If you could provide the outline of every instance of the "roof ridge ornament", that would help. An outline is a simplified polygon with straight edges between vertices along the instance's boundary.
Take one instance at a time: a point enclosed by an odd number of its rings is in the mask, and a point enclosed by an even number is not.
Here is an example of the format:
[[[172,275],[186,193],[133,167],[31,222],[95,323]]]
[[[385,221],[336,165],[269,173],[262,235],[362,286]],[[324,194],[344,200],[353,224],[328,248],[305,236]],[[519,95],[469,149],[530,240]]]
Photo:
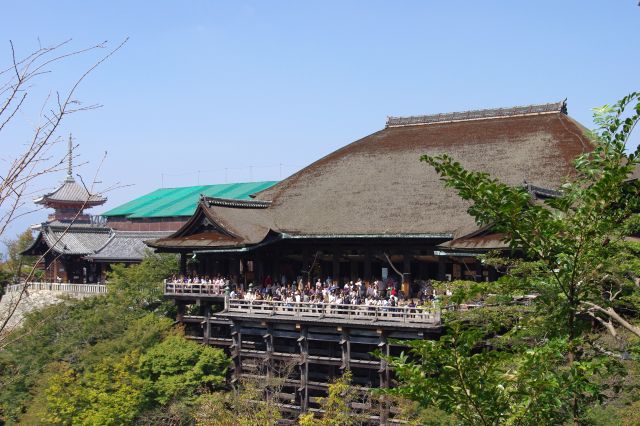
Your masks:
[[[73,161],[72,163],[73,148],[72,135],[70,132],[69,136],[68,145],[68,167],[66,181],[71,182],[75,181],[74,180],[72,172],[73,172]]]
[[[552,103],[528,105],[524,106],[516,106],[508,108],[500,108],[472,110],[457,112],[402,117],[388,116],[385,127],[399,127],[465,121],[500,118],[558,113],[567,114],[567,98],[562,101]]]
[[[226,207],[245,208],[266,208],[271,205],[271,201],[255,200],[243,200],[229,199],[214,197],[210,197],[201,195],[201,201],[205,202],[209,207],[213,206],[213,205]]]

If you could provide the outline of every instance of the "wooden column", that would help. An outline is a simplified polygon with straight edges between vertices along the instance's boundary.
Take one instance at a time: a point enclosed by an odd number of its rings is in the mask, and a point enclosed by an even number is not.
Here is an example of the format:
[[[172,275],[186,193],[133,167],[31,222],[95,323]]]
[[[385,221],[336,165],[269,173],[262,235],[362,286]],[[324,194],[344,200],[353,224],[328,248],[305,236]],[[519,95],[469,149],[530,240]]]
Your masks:
[[[187,253],[180,253],[180,274],[184,276],[185,275],[187,274]]]
[[[299,394],[301,411],[306,412],[308,408],[308,373],[309,369],[308,358],[308,331],[306,326],[296,325],[300,327],[300,336],[297,341],[299,345],[300,355],[298,363],[300,370],[300,382],[298,390],[298,394]]]
[[[445,280],[446,268],[446,264],[445,260],[446,260],[444,256],[438,256],[438,273],[437,280],[439,281],[443,281]]]
[[[497,280],[498,276],[496,269],[493,267],[489,267],[488,270],[488,277],[489,281],[493,282],[493,281]]]
[[[230,278],[233,278],[235,282],[239,285],[240,285],[239,280],[239,262],[237,258],[230,258],[228,262],[228,266],[229,274]]]
[[[242,359],[241,355],[242,345],[242,338],[240,330],[240,325],[232,320],[232,330],[231,334],[232,338],[232,344],[230,348],[231,356],[234,368],[233,373],[232,383],[239,383],[242,373]]]
[[[274,255],[272,267],[272,274],[271,274],[273,282],[276,283],[280,284],[281,280],[280,267],[279,259],[279,255],[280,254],[276,253],[271,254]]]
[[[378,371],[379,375],[380,387],[382,389],[388,388],[390,384],[390,373],[388,364],[386,360],[381,359],[380,363],[380,367]],[[380,397],[380,425],[386,425],[389,417],[389,407],[387,401],[387,399],[384,395]],[[380,329],[379,334],[379,339],[378,348],[383,355],[388,356],[390,353],[387,338],[384,332]]]
[[[411,257],[412,257],[410,253],[405,252],[403,255],[403,281],[407,282],[405,296],[408,297],[412,297],[411,290],[411,284],[412,280],[411,273]]]
[[[334,282],[339,282],[340,278],[340,265],[339,261],[340,253],[336,251],[334,251],[332,255],[332,278]]]
[[[186,309],[186,305],[184,302],[176,300],[175,302],[177,306],[177,312],[176,321],[183,323],[184,315]]]
[[[262,257],[257,257],[255,258],[254,263],[254,284],[256,287],[260,287],[264,281],[264,263]]]
[[[371,253],[368,251],[365,252],[364,263],[364,275],[363,279],[366,281],[371,282],[372,280],[372,264]]]
[[[266,355],[266,373],[267,379],[271,379],[273,372],[273,354],[274,350],[273,339],[273,327],[270,322],[267,326],[266,334],[262,336],[265,343]]]
[[[203,344],[208,345],[210,340],[211,334],[211,321],[210,323],[211,315],[211,305],[209,302],[205,302],[203,309],[203,314],[204,318],[203,325]]]
[[[351,349],[350,346],[350,336],[349,329],[343,328],[340,342],[341,350],[341,356],[342,364],[340,368],[341,372],[344,374],[345,371],[350,370]]]
[[[246,291],[248,286],[247,279],[247,261],[244,257],[241,259],[242,267],[242,278],[243,276],[241,287],[242,285],[242,289]]]
[[[312,275],[311,277],[312,271],[310,271],[311,262],[310,261],[308,248],[303,248],[302,253],[302,257],[301,274],[303,278],[304,284],[306,284],[307,279],[311,280],[313,279]]]
[[[477,259],[476,260],[475,271],[475,275],[476,281],[480,282],[483,281],[484,277],[483,276],[483,266],[481,262]]]
[[[350,279],[351,281],[355,281],[358,277],[357,278],[358,266],[358,262],[355,260],[351,260],[350,263]]]
[[[428,277],[428,271],[427,264],[423,261],[418,260],[419,268],[418,275],[419,273],[418,279],[425,280],[431,277]]]
[[[205,262],[205,274],[210,277],[213,275],[213,259],[210,255],[206,255],[204,256]]]

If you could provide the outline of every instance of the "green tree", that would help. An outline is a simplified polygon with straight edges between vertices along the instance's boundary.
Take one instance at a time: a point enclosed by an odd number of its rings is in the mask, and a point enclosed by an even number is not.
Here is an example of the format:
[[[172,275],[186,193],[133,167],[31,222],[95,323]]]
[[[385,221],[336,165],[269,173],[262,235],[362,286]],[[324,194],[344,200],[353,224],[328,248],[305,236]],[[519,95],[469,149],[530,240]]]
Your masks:
[[[517,292],[538,294],[534,302],[535,315],[525,316],[505,334],[510,339],[521,336],[520,346],[510,347],[499,355],[486,350],[487,339],[494,336],[461,336],[463,345],[458,344],[445,337],[441,343],[421,342],[412,347],[413,361],[403,356],[394,363],[401,368],[405,395],[450,411],[456,408],[438,401],[467,401],[477,414],[475,419],[460,417],[474,424],[527,423],[527,416],[518,416],[517,410],[527,412],[534,403],[537,412],[547,413],[556,422],[567,416],[578,425],[590,403],[603,397],[605,386],[599,376],[615,366],[608,356],[626,357],[624,350],[634,340],[624,339],[625,334],[640,337],[640,328],[634,324],[639,294],[637,279],[640,274],[637,258],[638,247],[625,239],[638,231],[638,214],[640,210],[639,183],[633,178],[640,151],[626,153],[627,143],[640,117],[640,93],[632,93],[614,105],[597,109],[595,117],[599,129],[591,134],[594,148],[575,159],[575,178],[562,186],[560,194],[541,203],[533,203],[527,188],[507,186],[485,173],[467,170],[448,155],[422,156],[421,160],[435,168],[446,185],[456,190],[459,196],[470,203],[468,211],[480,225],[490,226],[495,232],[503,233],[513,253],[519,253],[523,261],[492,257],[486,259],[488,263],[509,269],[509,275],[495,286],[507,296]],[[468,378],[464,387],[460,383],[437,387],[440,393],[418,386],[420,377],[428,380],[433,373],[439,380],[462,375]],[[603,350],[592,334],[594,323],[603,327],[618,344],[617,351]],[[481,368],[473,359],[489,359],[497,368],[480,377],[474,371]],[[508,373],[514,378],[518,392],[503,391],[500,376]],[[539,359],[551,368],[538,369],[532,359]],[[440,361],[432,362],[425,358],[432,356]]]
[[[45,394],[47,400],[46,411],[41,419],[44,423],[58,425],[74,425],[101,426],[131,424],[147,401],[144,394],[145,380],[139,377],[135,371],[139,356],[138,351],[133,351],[120,358],[105,358],[91,369],[79,374],[68,366],[62,365],[60,373],[52,376]]]
[[[14,240],[4,241],[7,248],[7,260],[4,262],[3,267],[11,275],[14,280],[18,280],[22,277],[26,277],[31,271],[36,260],[36,258],[32,256],[22,256],[20,253],[30,246],[34,240],[31,229],[27,229]]]
[[[330,384],[328,388],[328,396],[320,399],[320,409],[323,411],[319,418],[312,413],[308,413],[300,417],[299,422],[300,426],[350,426],[364,424],[368,424],[368,419],[367,412],[359,412],[353,408],[353,403],[358,402],[367,402],[362,400],[362,396],[355,387],[351,386],[352,374],[350,371],[346,371],[343,375],[339,377]]]
[[[36,311],[27,316],[21,328],[15,330],[5,339],[0,355],[0,423],[13,424],[21,419],[25,410],[29,419],[40,419],[39,415],[30,413],[47,406],[43,396],[48,382],[41,375],[48,377],[55,373],[52,362],[61,361],[66,363],[78,377],[99,365],[103,358],[117,359],[134,350],[143,353],[161,341],[171,328],[174,320],[162,315],[165,311],[157,308],[163,305],[155,294],[153,303],[149,303],[149,288],[159,288],[162,280],[176,263],[174,256],[153,256],[153,260],[145,260],[141,264],[123,268],[113,291],[108,294],[79,300],[71,300]],[[136,281],[126,282],[129,276],[147,278]]]
[[[243,379],[239,387],[231,391],[210,393],[200,397],[195,411],[196,425],[201,426],[223,426],[232,425],[243,426],[266,425],[276,425],[282,418],[282,413],[274,398],[265,398],[265,393],[274,389],[268,389],[270,383],[247,379]]]
[[[180,399],[190,398],[199,391],[210,391],[224,383],[229,360],[221,350],[201,345],[195,342],[187,340],[181,335],[174,334],[169,336],[162,342],[150,349],[140,358],[139,374],[148,381],[149,385],[147,389],[150,396],[160,404],[165,404],[174,399]]]
[[[107,277],[111,296],[123,303],[127,303],[143,309],[154,310],[162,314],[172,314],[171,304],[163,299],[162,286],[164,279],[178,273],[179,269],[178,256],[171,254],[154,253],[149,250],[139,265],[112,265],[112,270]]]

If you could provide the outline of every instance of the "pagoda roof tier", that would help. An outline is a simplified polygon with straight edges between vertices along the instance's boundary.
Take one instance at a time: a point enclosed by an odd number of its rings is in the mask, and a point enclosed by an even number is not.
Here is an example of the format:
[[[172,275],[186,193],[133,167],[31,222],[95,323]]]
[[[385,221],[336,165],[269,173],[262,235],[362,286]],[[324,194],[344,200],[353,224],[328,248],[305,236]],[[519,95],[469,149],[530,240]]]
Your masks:
[[[60,187],[53,192],[45,194],[34,200],[34,203],[49,206],[80,206],[91,207],[104,204],[107,200],[107,198],[100,195],[92,194],[82,185],[78,184],[72,177],[68,176]]]

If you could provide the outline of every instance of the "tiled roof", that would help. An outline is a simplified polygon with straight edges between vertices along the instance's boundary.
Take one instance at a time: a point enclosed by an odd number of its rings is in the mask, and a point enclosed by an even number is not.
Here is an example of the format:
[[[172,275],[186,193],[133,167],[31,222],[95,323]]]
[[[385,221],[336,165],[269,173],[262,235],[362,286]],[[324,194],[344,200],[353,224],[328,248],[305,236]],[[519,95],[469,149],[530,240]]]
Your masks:
[[[36,241],[42,238],[47,246],[51,247],[53,251],[59,254],[85,255],[93,253],[105,244],[110,237],[111,229],[104,227],[80,227],[73,225],[67,230],[66,227],[49,226],[44,225]]]
[[[74,224],[68,227],[59,225],[43,224],[33,244],[22,253],[26,255],[39,254],[43,251],[38,248],[42,243],[46,246],[52,248],[53,253],[67,255],[78,255],[94,261],[125,262],[137,262],[142,260],[145,252],[148,248],[144,242],[168,236],[171,232],[162,231],[156,232],[116,231],[106,227],[100,227],[83,224]]]
[[[95,261],[102,262],[106,261],[111,262],[117,261],[130,262],[137,262],[143,259],[145,251],[150,249],[143,243],[148,240],[153,240],[167,236],[172,232],[148,232],[126,231],[114,231],[111,236],[105,244],[93,254],[86,256],[86,258]]]
[[[270,187],[278,182],[272,181],[263,182],[237,183],[171,188],[162,188],[140,197],[101,214],[106,217],[121,216],[132,218],[141,218],[162,217],[191,216],[195,211],[201,196],[223,198],[229,200],[250,200],[252,195]]]
[[[34,200],[35,204],[46,204],[49,202],[62,202],[85,203],[86,201],[87,206],[93,206],[103,204],[107,199],[99,195],[94,194],[90,195],[86,188],[78,183],[72,178],[67,178],[62,185],[56,190],[50,193],[44,195]]]

